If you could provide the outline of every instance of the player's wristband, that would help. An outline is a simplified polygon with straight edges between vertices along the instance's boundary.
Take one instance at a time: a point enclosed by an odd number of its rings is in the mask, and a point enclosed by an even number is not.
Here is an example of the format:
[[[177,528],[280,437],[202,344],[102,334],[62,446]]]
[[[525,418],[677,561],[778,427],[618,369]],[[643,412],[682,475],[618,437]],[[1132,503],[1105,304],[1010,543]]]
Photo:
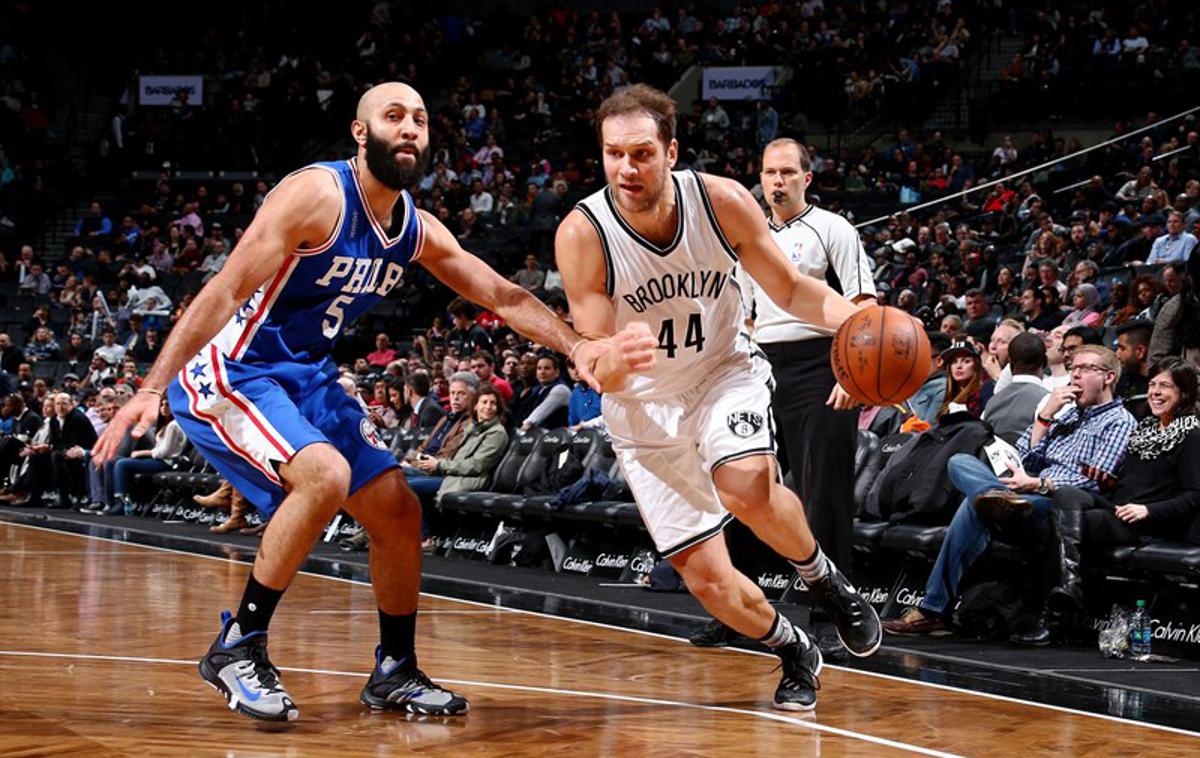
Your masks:
[[[150,388],[143,387],[138,389],[135,394],[140,393],[144,393],[153,394],[159,397],[161,401],[164,397],[164,392],[161,390]]]

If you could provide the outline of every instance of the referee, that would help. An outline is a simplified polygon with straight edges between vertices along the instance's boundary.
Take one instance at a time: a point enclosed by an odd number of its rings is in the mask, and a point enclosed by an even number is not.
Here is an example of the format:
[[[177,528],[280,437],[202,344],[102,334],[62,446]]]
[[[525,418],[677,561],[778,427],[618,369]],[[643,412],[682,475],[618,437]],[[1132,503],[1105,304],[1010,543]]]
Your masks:
[[[780,434],[781,456],[792,473],[794,488],[803,503],[813,535],[834,564],[849,574],[852,563],[853,484],[857,423],[854,401],[837,385],[829,360],[833,333],[798,320],[771,301],[748,277],[744,277],[743,295],[756,314],[753,334],[771,362],[776,385],[772,408]],[[801,273],[825,280],[851,302],[874,304],[876,294],[872,270],[858,233],[845,218],[808,204],[804,193],[812,180],[810,157],[805,147],[793,139],[776,139],[764,147],[760,180],[771,212],[770,229],[777,245]]]

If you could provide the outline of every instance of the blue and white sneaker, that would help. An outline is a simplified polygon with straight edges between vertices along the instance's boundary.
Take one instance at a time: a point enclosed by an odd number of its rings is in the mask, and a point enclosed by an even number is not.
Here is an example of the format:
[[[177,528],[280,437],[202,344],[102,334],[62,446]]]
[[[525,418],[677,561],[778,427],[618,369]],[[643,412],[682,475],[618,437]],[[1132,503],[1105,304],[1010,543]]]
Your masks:
[[[417,668],[415,657],[397,661],[390,657],[380,658],[381,650],[376,648],[376,664],[360,697],[361,702],[376,710],[400,710],[419,715],[438,716],[449,716],[465,714],[469,709],[468,700],[434,683]]]
[[[267,657],[267,635],[265,631],[253,632],[228,643],[230,628],[235,623],[229,610],[221,614],[222,631],[199,664],[200,676],[221,693],[227,701],[229,708],[252,718],[267,721],[290,721],[298,718],[298,710],[280,682],[279,673]]]

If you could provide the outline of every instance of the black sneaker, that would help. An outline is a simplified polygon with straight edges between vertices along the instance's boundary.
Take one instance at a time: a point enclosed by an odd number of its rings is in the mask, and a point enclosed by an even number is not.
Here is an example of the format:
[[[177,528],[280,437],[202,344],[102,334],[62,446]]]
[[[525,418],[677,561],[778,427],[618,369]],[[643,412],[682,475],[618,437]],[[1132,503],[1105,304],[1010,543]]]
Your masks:
[[[870,603],[858,592],[831,562],[827,574],[823,579],[808,587],[815,604],[823,604],[830,614],[838,637],[849,652],[857,657],[871,656],[881,644],[883,632],[878,614]]]
[[[360,696],[361,702],[374,709],[385,710],[400,710],[419,715],[440,716],[462,715],[468,712],[469,705],[466,699],[434,683],[417,668],[415,657],[397,662],[390,657],[380,658],[381,649],[376,647],[376,664]]]
[[[773,704],[776,709],[791,711],[811,711],[816,705],[816,692],[820,688],[819,675],[823,666],[823,660],[820,650],[812,640],[799,639],[777,651],[781,659],[782,677],[775,694]]]
[[[737,632],[720,621],[715,619],[687,638],[692,645],[699,647],[724,647],[738,639],[741,635]]]
[[[233,622],[232,614],[225,610],[222,614],[222,631],[199,664],[199,674],[226,698],[229,708],[252,718],[267,721],[290,721],[298,718],[298,709],[279,681],[279,673],[267,657],[267,632],[253,632],[228,645],[224,643]]]

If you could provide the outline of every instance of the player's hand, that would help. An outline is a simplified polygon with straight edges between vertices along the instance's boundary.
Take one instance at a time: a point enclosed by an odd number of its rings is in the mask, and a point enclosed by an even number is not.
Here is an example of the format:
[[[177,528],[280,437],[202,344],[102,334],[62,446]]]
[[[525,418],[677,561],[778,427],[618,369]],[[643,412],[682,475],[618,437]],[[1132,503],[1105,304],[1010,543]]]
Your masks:
[[[92,461],[97,468],[101,468],[106,462],[114,457],[117,449],[124,438],[126,431],[132,427],[131,435],[135,440],[140,438],[157,422],[160,400],[157,394],[149,392],[136,392],[133,396],[113,418],[92,449]]]
[[[658,343],[645,322],[632,322],[619,332],[609,338],[583,341],[575,350],[573,357],[577,371],[582,379],[597,392],[603,391],[595,373],[601,361],[608,360],[609,370],[622,374],[649,371],[656,363]]]
[[[836,383],[825,404],[835,410],[850,410],[858,407],[861,404],[856,400],[840,386],[841,385]]]

